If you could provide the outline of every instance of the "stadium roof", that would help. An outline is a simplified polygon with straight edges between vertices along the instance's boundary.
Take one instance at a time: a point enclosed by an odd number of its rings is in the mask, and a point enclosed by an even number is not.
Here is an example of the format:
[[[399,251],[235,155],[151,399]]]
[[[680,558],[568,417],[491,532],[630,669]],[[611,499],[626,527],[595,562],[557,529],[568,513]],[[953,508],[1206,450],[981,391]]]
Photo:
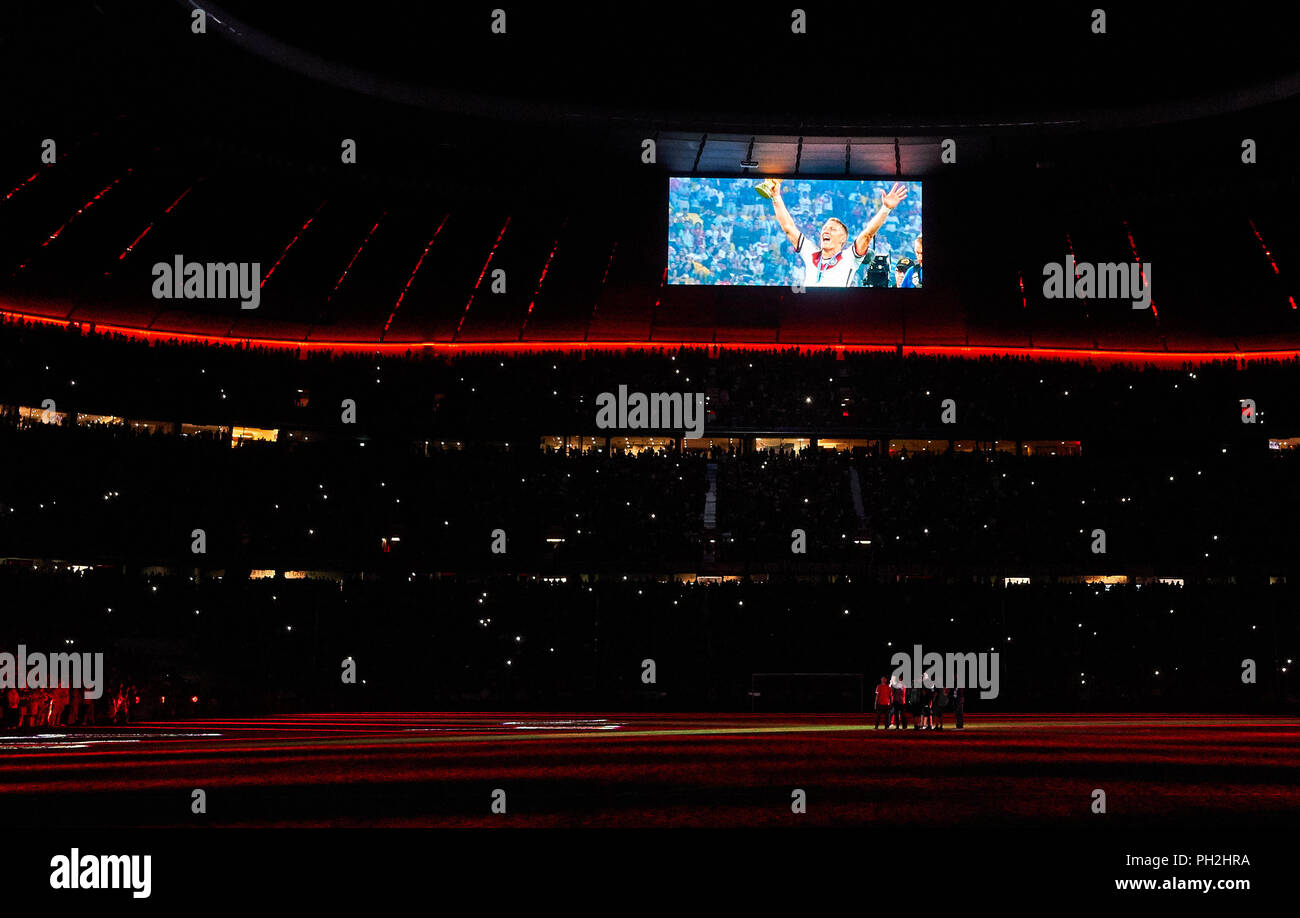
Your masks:
[[[553,7],[511,9],[504,37],[489,31],[489,9],[384,3],[305,17],[296,9],[230,1],[203,5],[212,20],[206,36],[189,31],[192,2],[22,10],[0,41],[0,71],[20,90],[11,132],[32,141],[0,147],[0,307],[5,315],[75,323],[145,337],[169,336],[293,347],[424,348],[655,347],[689,344],[927,348],[940,352],[1175,359],[1289,353],[1300,348],[1294,150],[1300,98],[1285,13],[1240,29],[1213,28],[1219,8],[1186,6],[1177,20],[1153,11],[1110,10],[1106,34],[1093,33],[1090,7],[984,6],[965,12],[925,8],[891,20],[868,7],[806,6],[808,34],[790,32],[790,9],[754,5],[723,19],[691,6],[631,8],[600,17]],[[668,174],[761,174],[912,176],[927,181],[926,233],[932,264],[926,290],[908,301],[885,291],[853,290],[837,300],[795,300],[788,290],[678,287],[664,284],[663,187]],[[1159,314],[1036,303],[1039,270],[1068,250],[1094,262],[1157,259]],[[256,312],[149,298],[150,265],[181,253],[201,261],[254,260],[263,266],[264,305]],[[339,139],[357,138],[358,166],[339,168]],[[939,162],[940,142],[951,132],[961,140],[956,165]],[[490,268],[509,269],[509,292],[487,296]],[[637,155],[643,137],[655,138],[659,158],[648,170]],[[59,141],[56,163],[34,163],[42,138]],[[1258,141],[1259,164],[1242,169],[1241,138]],[[80,70],[46,65],[76,46]]]

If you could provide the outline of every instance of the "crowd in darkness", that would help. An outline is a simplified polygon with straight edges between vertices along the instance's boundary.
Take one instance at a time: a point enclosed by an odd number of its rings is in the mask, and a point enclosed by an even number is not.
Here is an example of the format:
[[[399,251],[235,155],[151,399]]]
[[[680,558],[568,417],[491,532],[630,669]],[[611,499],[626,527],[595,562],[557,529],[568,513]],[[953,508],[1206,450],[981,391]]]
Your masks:
[[[510,563],[548,570],[694,570],[705,560],[753,571],[792,562],[906,569],[919,565],[1043,566],[1092,571],[1092,531],[1106,530],[1111,564],[1143,564],[1179,575],[1246,568],[1280,574],[1290,565],[1299,517],[1291,451],[1268,449],[1268,436],[1288,436],[1289,389],[1300,370],[1293,361],[1171,369],[1109,368],[988,358],[967,361],[875,354],[714,352],[702,349],[659,354],[548,354],[444,360],[315,355],[308,357],[196,345],[152,345],[11,324],[1,326],[0,435],[9,473],[0,483],[0,552],[13,556],[168,561],[189,553],[189,532],[204,529],[212,555],[246,568],[404,566],[500,569],[485,532],[507,532]],[[541,449],[542,435],[590,434],[594,394],[621,383],[647,390],[704,387],[717,419],[776,425],[796,419],[825,435],[855,421],[878,424],[870,450],[778,452],[720,447],[707,454],[655,450],[636,455],[558,452]],[[163,432],[114,423],[73,423],[77,410],[130,418],[278,427],[279,441],[230,447],[228,434]],[[1026,437],[1045,434],[1083,439],[1082,457],[1018,456],[989,448],[995,436]],[[933,452],[884,454],[876,447],[907,432],[940,438]],[[339,424],[340,400],[368,384],[386,398],[359,393],[357,425]],[[15,406],[41,406],[48,397],[68,416],[63,425],[46,424]],[[957,401],[959,422],[949,430],[938,423],[938,400],[946,394]],[[1259,405],[1255,424],[1242,424],[1237,397],[1249,392]],[[945,452],[949,439],[982,435],[972,452]],[[794,529],[805,532],[806,552],[792,555]]]
[[[470,443],[445,451],[403,441],[249,442],[234,448],[226,441],[140,433],[112,425],[58,426],[10,416],[0,426],[8,473],[0,483],[0,556],[173,563],[190,555],[193,529],[204,530],[209,561],[248,569],[293,567],[355,570],[380,565],[426,570],[500,570],[509,565],[554,571],[695,570],[706,560],[756,572],[791,563],[835,565],[852,569],[973,566],[1014,576],[1025,566],[1086,574],[1121,565],[1142,565],[1178,576],[1249,571],[1283,575],[1293,566],[1300,508],[1295,454],[1250,444],[1140,454],[1100,450],[1077,456],[1020,456],[988,451],[875,456],[843,451],[714,453],[564,454],[529,443]],[[1105,564],[1093,550],[1097,528],[1108,534]],[[507,533],[507,554],[492,553],[492,532]],[[805,532],[805,551],[792,554],[792,531]]]
[[[1017,586],[938,578],[887,583],[859,576],[689,584],[635,576],[542,578],[416,576],[292,580],[171,576],[107,569],[77,573],[0,567],[0,582],[10,607],[0,647],[58,648],[104,652],[107,667],[134,673],[132,718],[276,710],[605,709],[765,710],[777,702],[772,693],[750,698],[753,673],[863,673],[868,711],[874,683],[894,670],[893,655],[919,645],[939,653],[998,652],[1000,683],[997,699],[968,694],[968,713],[1016,710],[1264,710],[1296,701],[1294,666],[1298,638],[1295,587],[1281,583],[1100,586],[1060,582]],[[858,711],[857,691],[807,699],[792,684],[784,700]],[[351,657],[364,684],[342,686],[338,676],[341,662]],[[1247,685],[1240,677],[1243,658],[1258,662],[1257,683]],[[641,682],[643,660],[656,661],[656,684]],[[111,690],[98,704],[97,723],[111,717]]]
[[[745,709],[752,672],[863,672],[869,690],[900,646],[1002,653],[1006,707],[1200,709],[1294,702],[1289,656],[1297,653],[1292,594],[1300,513],[1296,454],[1268,440],[1290,435],[1296,362],[1226,363],[1168,369],[821,352],[564,353],[446,358],[311,354],[139,342],[6,323],[0,346],[0,583],[8,608],[0,645],[103,650],[117,674],[95,720],[202,712],[389,706]],[[719,443],[710,451],[555,450],[552,435],[591,437],[595,395],[622,385],[645,391],[707,391],[713,425],[727,423],[884,445],[893,437],[930,439],[935,449],[775,449]],[[49,697],[0,697],[10,726],[70,723],[89,715]],[[1082,439],[1082,455],[1026,455],[991,447],[996,436]],[[275,442],[241,442],[180,423],[278,428]],[[1260,694],[1239,698],[1240,680],[1223,676],[1247,658],[1261,661]],[[364,690],[338,695],[338,663],[351,655],[367,673]],[[940,399],[955,398],[961,419],[949,433],[938,421]],[[641,659],[659,662],[656,687],[639,682]],[[342,399],[356,399],[358,424],[340,424]],[[81,418],[78,413],[162,422],[163,427]],[[1242,424],[1239,397],[1257,400],[1255,424]],[[49,398],[63,423],[44,423],[38,410]],[[1081,582],[1092,575],[1126,575],[1107,586]],[[1028,576],[1030,588],[1002,586]]]
[[[730,350],[705,347],[626,351],[541,351],[506,356],[488,353],[368,355],[139,341],[5,321],[0,327],[0,404],[38,406],[50,398],[62,410],[204,424],[241,424],[261,427],[339,429],[339,405],[345,397],[357,403],[357,421],[349,433],[409,432],[411,438],[483,435],[534,429],[542,433],[593,433],[596,396],[626,384],[631,392],[705,392],[709,427],[813,428],[827,432],[871,428],[912,435],[924,428],[950,436],[1079,437],[1091,432],[1205,439],[1240,429],[1240,398],[1255,399],[1260,430],[1284,436],[1300,431],[1300,408],[1290,396],[1300,376],[1297,361],[1223,361],[1179,367],[1104,365],[1008,357],[955,358],[817,349]],[[956,426],[940,428],[940,403],[951,398],[958,407]]]

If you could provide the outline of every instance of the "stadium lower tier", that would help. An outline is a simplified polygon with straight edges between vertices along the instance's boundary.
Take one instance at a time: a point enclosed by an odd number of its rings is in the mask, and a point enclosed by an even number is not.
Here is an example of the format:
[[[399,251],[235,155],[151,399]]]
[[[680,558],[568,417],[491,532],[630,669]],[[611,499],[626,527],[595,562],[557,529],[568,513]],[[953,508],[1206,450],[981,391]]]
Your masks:
[[[1138,575],[1167,578],[1284,576],[1295,567],[1300,502],[1293,451],[1268,448],[1267,442],[1172,444],[1162,451],[1083,447],[1083,455],[1016,455],[993,450],[955,452],[945,440],[888,455],[828,449],[680,452],[659,448],[638,453],[560,452],[529,443],[464,445],[448,450],[366,439],[304,444],[209,439],[203,435],[158,435],[111,425],[58,426],[11,415],[0,429],[7,474],[0,482],[0,558],[75,565],[120,564],[223,572],[233,577],[278,570],[409,573],[458,572],[572,575],[597,572],[670,574],[839,573],[879,574],[978,573],[996,577]]]
[[[0,676],[32,672],[40,655],[52,675],[54,654],[78,654],[100,685],[100,699],[45,718],[51,724],[309,710],[671,710],[871,712],[879,681],[902,670],[914,684],[926,671],[947,687],[965,679],[967,711],[971,716],[1003,711],[1210,711],[1254,713],[1293,709],[1297,701],[1295,658],[1300,656],[1295,587],[1288,584],[1111,585],[1074,583],[876,582],[861,577],[701,583],[615,578],[351,578],[342,581],[139,576],[114,571],[46,572],[9,567],[0,570],[6,612],[0,634]],[[908,723],[914,722],[919,693],[906,698]],[[949,655],[970,660],[950,669]]]

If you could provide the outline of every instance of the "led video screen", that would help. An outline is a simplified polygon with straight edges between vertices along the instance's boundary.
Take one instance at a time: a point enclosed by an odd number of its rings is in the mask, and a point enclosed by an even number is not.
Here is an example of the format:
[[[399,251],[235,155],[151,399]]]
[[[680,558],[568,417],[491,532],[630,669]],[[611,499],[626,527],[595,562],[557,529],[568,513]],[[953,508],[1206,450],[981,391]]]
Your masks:
[[[890,287],[918,289],[923,282],[922,182],[887,179],[816,179],[804,177],[774,177],[714,178],[693,176],[669,178],[667,283],[681,285],[780,286],[811,288]]]

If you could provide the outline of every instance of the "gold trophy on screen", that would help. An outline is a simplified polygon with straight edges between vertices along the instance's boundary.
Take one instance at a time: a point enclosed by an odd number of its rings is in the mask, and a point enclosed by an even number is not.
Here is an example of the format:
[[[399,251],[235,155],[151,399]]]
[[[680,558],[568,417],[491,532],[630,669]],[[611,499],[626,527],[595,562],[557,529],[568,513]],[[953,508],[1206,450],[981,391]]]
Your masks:
[[[771,200],[783,181],[781,178],[766,178],[762,182],[755,186],[756,192],[765,199]]]

